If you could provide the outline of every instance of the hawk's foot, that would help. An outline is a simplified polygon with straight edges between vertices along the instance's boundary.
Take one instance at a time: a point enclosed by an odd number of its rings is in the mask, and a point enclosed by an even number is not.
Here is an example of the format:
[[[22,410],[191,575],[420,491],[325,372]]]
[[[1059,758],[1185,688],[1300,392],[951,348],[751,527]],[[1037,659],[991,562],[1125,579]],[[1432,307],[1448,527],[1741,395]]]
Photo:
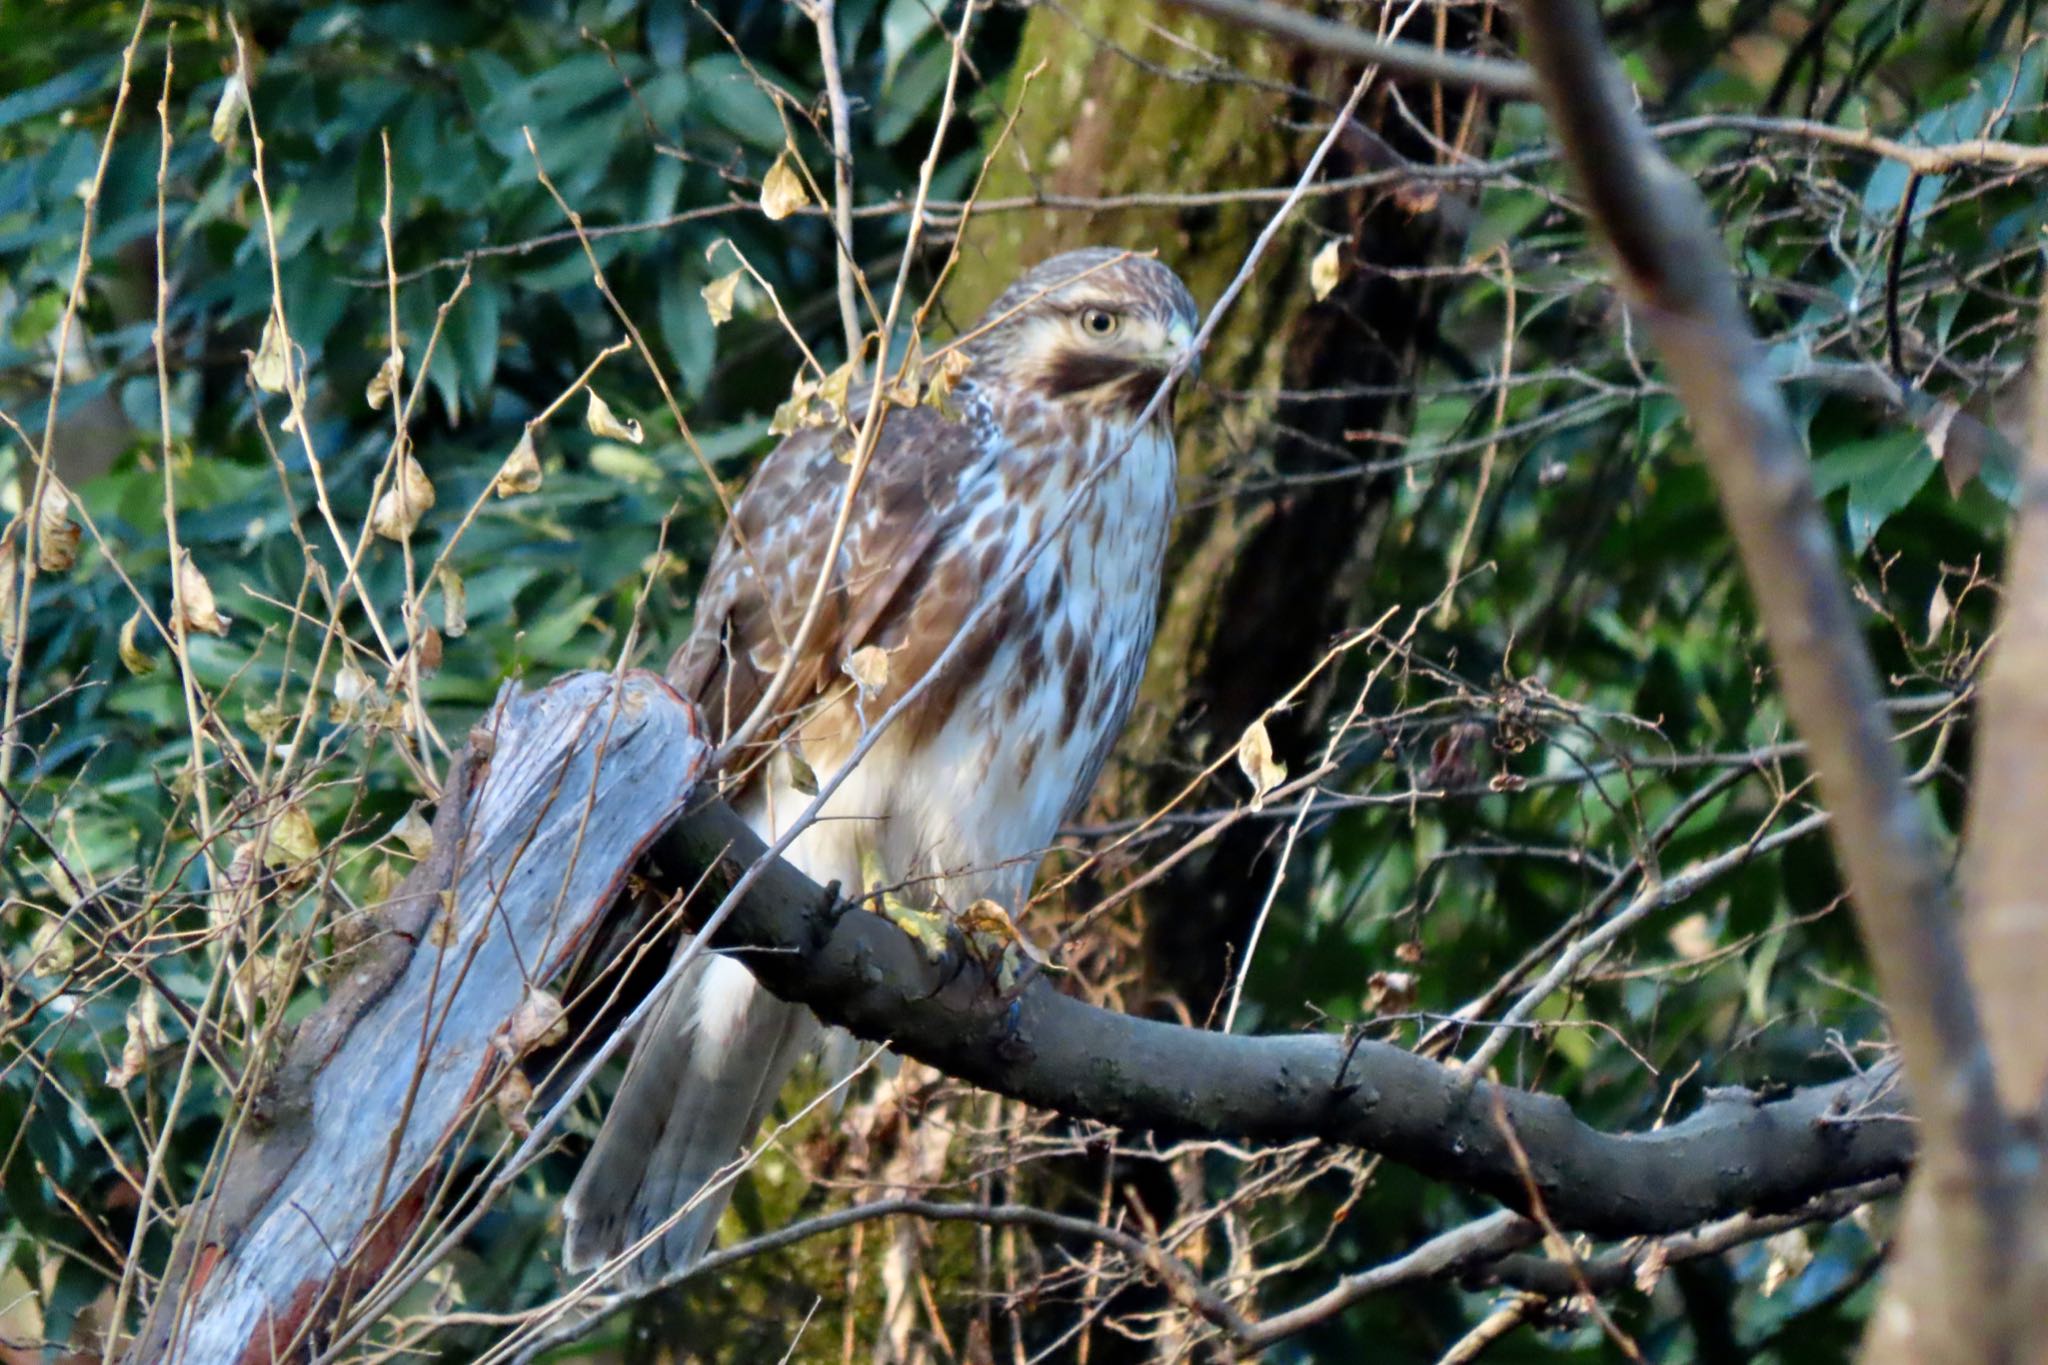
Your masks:
[[[936,963],[943,959],[950,944],[951,917],[942,910],[921,910],[907,903],[893,892],[885,889],[888,879],[876,854],[870,849],[861,854],[862,879],[866,887],[876,898],[878,912],[917,943],[929,961]]]
[[[944,958],[949,946],[950,917],[943,912],[921,910],[907,904],[892,894],[882,892],[878,912],[917,943],[929,961],[936,963]]]

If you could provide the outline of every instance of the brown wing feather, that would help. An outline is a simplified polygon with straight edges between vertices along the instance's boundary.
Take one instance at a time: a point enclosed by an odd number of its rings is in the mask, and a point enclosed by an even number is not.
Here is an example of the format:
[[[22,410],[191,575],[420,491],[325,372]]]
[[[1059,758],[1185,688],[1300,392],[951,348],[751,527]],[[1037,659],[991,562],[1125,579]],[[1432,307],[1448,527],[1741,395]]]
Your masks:
[[[764,694],[801,622],[851,471],[838,457],[851,440],[839,429],[812,429],[789,436],[769,454],[744,490],[705,576],[691,636],[672,659],[667,676],[703,708],[711,732],[721,741],[742,725]],[[837,566],[777,707],[779,719],[761,731],[761,743],[775,743],[791,718],[841,682],[843,660],[873,639],[886,622],[912,610],[933,570],[933,550],[959,513],[962,475],[993,456],[974,423],[948,418],[929,408],[887,410],[869,464],[857,492]]]

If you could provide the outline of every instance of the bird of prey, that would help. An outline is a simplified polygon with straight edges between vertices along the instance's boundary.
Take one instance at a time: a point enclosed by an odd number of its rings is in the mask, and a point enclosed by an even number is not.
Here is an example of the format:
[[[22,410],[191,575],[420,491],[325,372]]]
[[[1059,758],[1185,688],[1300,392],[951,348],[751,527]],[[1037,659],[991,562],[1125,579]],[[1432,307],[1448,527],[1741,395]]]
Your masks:
[[[848,774],[785,855],[813,880],[882,895],[882,908],[937,957],[946,946],[945,919],[984,899],[1018,909],[1061,822],[1086,798],[1130,709],[1150,646],[1176,484],[1171,395],[1139,422],[1170,369],[1189,355],[1198,316],[1192,296],[1173,270],[1145,255],[1098,247],[1054,256],[1018,278],[956,345],[970,363],[944,405],[889,406],[852,497],[842,543],[810,627],[799,636],[854,469],[845,425],[800,429],[771,451],[739,499],[700,589],[693,631],[667,671],[721,739],[739,731],[781,672],[772,718],[731,762],[726,790],[738,813],[767,841],[785,833],[885,711],[929,672],[964,627],[961,647]],[[643,1025],[626,1076],[568,1198],[565,1261],[572,1271],[606,1263],[665,1222],[670,1224],[614,1281],[640,1286],[692,1265],[708,1247],[731,1186],[719,1179],[767,1117],[794,1065],[822,1036],[809,1010],[771,996],[738,961],[706,953],[692,961]]]

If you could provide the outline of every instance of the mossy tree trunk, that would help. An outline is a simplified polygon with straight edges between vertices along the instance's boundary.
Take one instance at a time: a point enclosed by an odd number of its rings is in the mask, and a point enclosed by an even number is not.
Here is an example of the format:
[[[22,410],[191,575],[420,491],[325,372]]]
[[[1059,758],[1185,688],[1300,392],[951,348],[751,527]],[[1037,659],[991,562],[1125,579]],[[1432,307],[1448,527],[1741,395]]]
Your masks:
[[[1248,725],[1312,667],[1337,631],[1376,610],[1369,574],[1388,496],[1386,481],[1362,474],[1289,487],[1289,475],[1337,473],[1386,453],[1345,434],[1399,427],[1403,402],[1368,390],[1398,383],[1431,341],[1435,308],[1429,284],[1400,274],[1430,257],[1459,204],[1399,182],[1308,199],[1273,245],[1204,359],[1203,383],[1182,424],[1182,501],[1159,632],[1141,701],[1105,800],[1122,814],[1153,809],[1181,789],[1198,766],[1228,752]],[[1026,26],[1011,93],[1023,110],[989,177],[988,196],[1172,196],[1291,186],[1360,72],[1294,56],[1263,38],[1175,12],[1109,0],[1036,7]],[[1152,203],[1095,211],[1055,208],[992,215],[969,230],[958,301],[971,314],[1024,265],[1074,245],[1111,244],[1158,251],[1207,303],[1223,291],[1279,203],[1270,197],[1217,204]],[[1240,826],[1153,889],[1145,935],[1151,985],[1203,1018],[1223,991],[1272,869],[1262,853],[1267,831]],[[1378,83],[1324,165],[1321,182],[1442,158],[1431,142],[1468,143],[1486,119],[1461,96]],[[1298,765],[1317,741],[1328,701],[1320,694],[1267,722],[1280,757]],[[1336,288],[1318,302],[1308,279],[1314,255],[1336,238],[1344,266]],[[1369,391],[1342,398],[1287,397],[1348,388]]]

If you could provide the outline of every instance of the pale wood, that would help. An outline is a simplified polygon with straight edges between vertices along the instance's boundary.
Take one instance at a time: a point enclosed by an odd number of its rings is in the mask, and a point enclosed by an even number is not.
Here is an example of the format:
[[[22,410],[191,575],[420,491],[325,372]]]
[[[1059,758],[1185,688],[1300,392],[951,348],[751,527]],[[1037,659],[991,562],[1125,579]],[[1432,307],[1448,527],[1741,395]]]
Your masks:
[[[693,709],[653,674],[576,673],[533,693],[508,684],[452,772],[435,826],[436,847],[384,908],[385,936],[293,1038],[208,1203],[190,1211],[163,1290],[130,1360],[266,1361],[304,1326],[332,1318],[344,1298],[364,1296],[416,1228],[450,1151],[459,1147],[478,1104],[487,1104],[510,1063],[498,1041],[533,984],[544,986],[602,927],[636,861],[682,809],[710,755]],[[452,935],[434,926],[445,902],[455,923]]]

